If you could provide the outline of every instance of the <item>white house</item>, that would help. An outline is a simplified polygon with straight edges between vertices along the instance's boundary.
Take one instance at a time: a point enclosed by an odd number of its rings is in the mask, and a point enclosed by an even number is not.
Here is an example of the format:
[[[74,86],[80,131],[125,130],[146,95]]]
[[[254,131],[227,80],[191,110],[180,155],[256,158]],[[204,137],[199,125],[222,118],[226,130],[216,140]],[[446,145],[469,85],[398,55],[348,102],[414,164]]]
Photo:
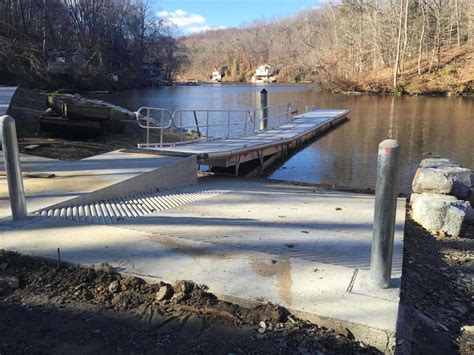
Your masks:
[[[255,83],[264,83],[275,82],[276,80],[275,75],[277,74],[277,70],[273,67],[267,64],[262,64],[264,65],[261,65],[257,68],[255,73],[252,77],[252,82]]]
[[[211,78],[212,80],[217,82],[221,82],[223,77],[224,77],[227,70],[227,66],[223,66],[217,69],[216,68],[212,71]]]

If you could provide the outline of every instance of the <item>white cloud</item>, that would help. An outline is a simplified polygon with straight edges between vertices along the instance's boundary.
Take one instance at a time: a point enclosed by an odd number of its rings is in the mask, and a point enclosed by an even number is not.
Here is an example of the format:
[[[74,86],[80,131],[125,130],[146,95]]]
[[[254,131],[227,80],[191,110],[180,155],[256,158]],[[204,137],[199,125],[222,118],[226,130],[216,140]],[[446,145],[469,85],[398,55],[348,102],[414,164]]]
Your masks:
[[[169,23],[176,26],[181,29],[185,33],[191,34],[198,33],[213,30],[225,29],[225,26],[212,26],[207,23],[207,19],[201,15],[187,12],[181,9],[176,9],[175,11],[171,11],[163,10],[158,12],[157,15]]]
[[[202,16],[198,14],[189,13],[181,9],[174,10],[176,11],[171,12],[164,10],[158,12],[158,16],[175,25],[178,27],[187,27],[192,25],[205,24],[207,20]]]

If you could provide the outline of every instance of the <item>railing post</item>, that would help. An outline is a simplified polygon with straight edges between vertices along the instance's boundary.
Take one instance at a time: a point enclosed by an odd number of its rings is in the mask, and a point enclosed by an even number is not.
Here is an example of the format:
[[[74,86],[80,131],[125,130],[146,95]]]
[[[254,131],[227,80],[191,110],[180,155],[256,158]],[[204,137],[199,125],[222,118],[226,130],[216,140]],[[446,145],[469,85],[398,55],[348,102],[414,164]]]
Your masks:
[[[7,180],[13,220],[21,220],[26,219],[28,215],[27,210],[20,162],[17,138],[15,123],[14,119],[9,116],[2,116],[0,119],[0,136],[4,159],[4,163]]]
[[[374,216],[372,246],[370,268],[370,278],[378,288],[388,288],[390,284],[392,264],[394,236],[397,204],[397,200],[399,185],[399,175],[400,145],[397,140],[389,139],[380,143],[378,152],[377,173]]]
[[[150,114],[150,110],[151,109],[147,108],[147,114],[146,118],[147,122],[146,137],[147,148],[149,148],[150,142],[150,133],[149,128]]]
[[[163,124],[164,124],[163,120],[164,114],[164,110],[161,110],[160,115],[160,147],[163,147],[163,141],[164,135],[163,128],[164,130]]]
[[[253,132],[254,134],[257,130],[256,126],[257,120],[257,113],[256,109],[254,109],[253,114],[253,119],[254,123]]]
[[[260,129],[262,130],[267,129],[268,125],[268,108],[267,91],[266,89],[262,89],[260,93],[260,104],[262,112],[262,118],[260,122]]]

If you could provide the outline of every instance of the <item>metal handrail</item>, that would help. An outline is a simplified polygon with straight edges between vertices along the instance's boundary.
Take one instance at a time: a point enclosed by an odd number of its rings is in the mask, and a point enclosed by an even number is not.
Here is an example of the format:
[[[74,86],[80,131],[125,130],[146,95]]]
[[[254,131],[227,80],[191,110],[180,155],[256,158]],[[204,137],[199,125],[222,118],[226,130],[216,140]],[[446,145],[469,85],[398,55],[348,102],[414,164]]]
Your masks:
[[[257,134],[262,131],[260,122],[267,120],[266,129],[274,128],[294,119],[294,114],[298,112],[298,102],[294,103],[286,103],[248,110],[231,109],[199,110],[177,110],[172,113],[169,109],[148,107],[140,107],[136,113],[136,118],[139,126],[146,129],[146,143],[138,144],[138,148],[150,148],[179,145],[200,141],[208,141],[233,137],[234,138]],[[163,139],[165,129],[173,129],[179,131],[179,141],[166,144]],[[160,143],[150,143],[150,130],[160,130]],[[193,139],[189,139],[185,132],[191,132],[196,134],[197,138]],[[265,118],[265,112],[269,115]]]

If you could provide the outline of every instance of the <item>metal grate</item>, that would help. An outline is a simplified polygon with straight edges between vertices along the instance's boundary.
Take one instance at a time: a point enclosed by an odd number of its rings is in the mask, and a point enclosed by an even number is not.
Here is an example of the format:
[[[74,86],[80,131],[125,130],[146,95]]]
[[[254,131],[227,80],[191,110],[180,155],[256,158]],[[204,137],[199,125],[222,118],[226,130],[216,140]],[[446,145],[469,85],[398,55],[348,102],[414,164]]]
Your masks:
[[[193,188],[187,190],[156,190],[148,192],[140,193],[128,196],[103,200],[94,203],[57,208],[45,209],[36,212],[37,215],[48,217],[79,221],[96,224],[113,224],[126,219],[147,215],[160,211],[174,208],[186,204],[217,196],[232,191],[229,189],[207,188],[202,185],[199,189]]]

